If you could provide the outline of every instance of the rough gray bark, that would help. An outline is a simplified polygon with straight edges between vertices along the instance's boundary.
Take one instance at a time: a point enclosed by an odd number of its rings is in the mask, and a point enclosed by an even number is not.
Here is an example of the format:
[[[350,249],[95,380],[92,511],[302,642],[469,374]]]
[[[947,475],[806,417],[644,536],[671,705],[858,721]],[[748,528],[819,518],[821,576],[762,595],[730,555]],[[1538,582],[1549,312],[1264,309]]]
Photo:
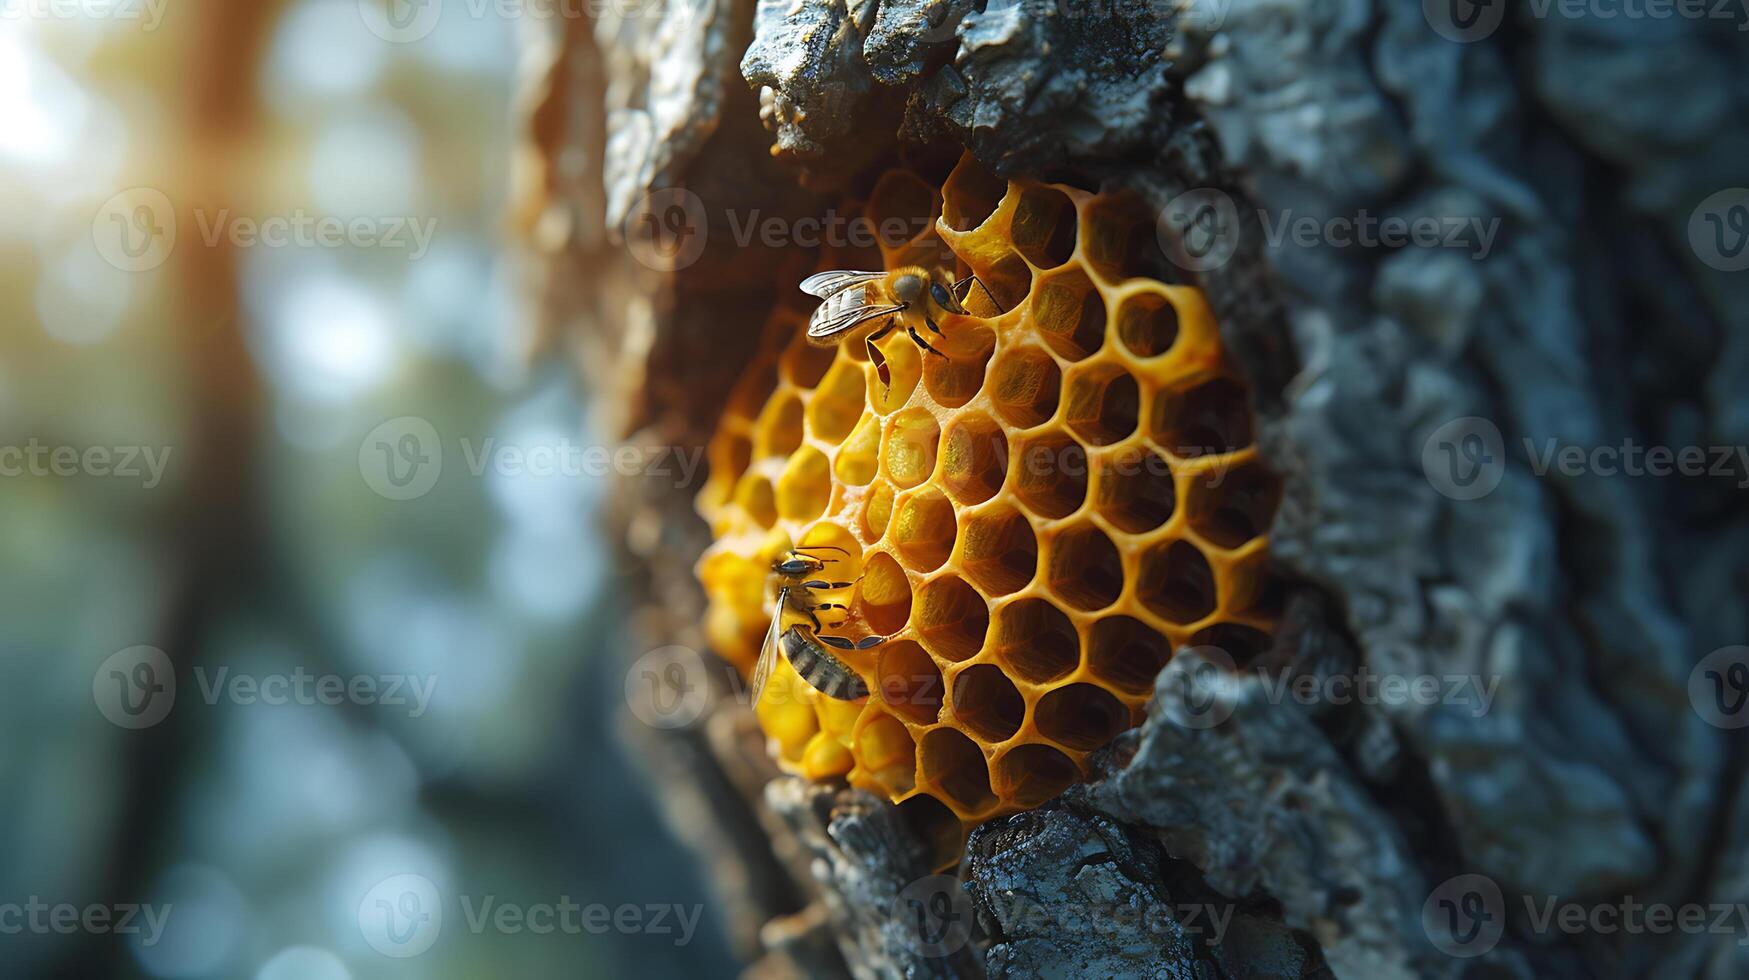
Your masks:
[[[1749,277],[1710,265],[1689,238],[1696,204],[1749,178],[1745,36],[1730,22],[1512,13],[1492,35],[1464,44],[1433,29],[1448,6],[1363,0],[1081,4],[764,0],[671,28],[707,36],[648,50],[675,59],[709,53],[675,129],[609,121],[610,143],[642,154],[605,176],[615,202],[673,183],[706,181],[728,203],[748,197],[722,174],[797,186],[783,169],[741,155],[763,139],[725,66],[738,61],[777,143],[825,185],[868,161],[870,140],[954,140],[998,173],[1133,189],[1162,214],[1187,190],[1219,191],[1233,205],[1215,243],[1233,256],[1212,269],[1170,270],[1206,289],[1254,386],[1262,448],[1287,483],[1272,550],[1302,593],[1272,663],[1290,676],[1475,676],[1498,686],[1485,712],[1473,700],[1304,706],[1271,702],[1256,677],[1226,683],[1215,694],[1231,715],[1212,729],[1184,723],[1180,703],[1201,681],[1168,668],[1150,722],[1106,752],[1102,778],[1051,806],[980,830],[963,869],[980,928],[970,939],[989,975],[1136,973],[1161,976],[1458,976],[1483,964],[1505,976],[1744,975],[1749,957],[1737,934],[1536,935],[1526,902],[1737,903],[1749,885],[1749,824],[1740,744],[1690,706],[1690,674],[1710,651],[1749,639],[1749,518],[1741,478],[1647,479],[1534,471],[1543,446],[1749,446]],[[810,883],[851,972],[864,976],[975,972],[897,941],[885,922],[905,845],[869,800],[846,794],[836,820],[815,789],[779,786],[771,794],[814,859]],[[1010,920],[1016,893],[1044,907],[1071,905],[1079,888],[1168,906],[1184,891],[1241,909],[1220,944],[1193,941],[1182,924],[1147,934],[1093,934]],[[1366,215],[1463,221],[1465,248],[1306,247],[1267,239],[1280,221]],[[1474,961],[1441,953],[1422,917],[1436,886],[1463,873],[1497,884],[1506,934]],[[1495,491],[1471,500],[1443,494],[1426,461],[1440,427],[1473,416],[1498,429],[1504,464]],[[652,317],[650,349],[622,356],[646,378],[686,376],[662,351],[682,349],[697,311],[733,277],[706,261],[667,278],[675,303]],[[684,555],[702,539],[680,500],[664,502],[663,546]],[[699,601],[668,579],[666,602],[680,623]],[[1200,232],[1166,219],[1166,237]],[[697,427],[711,415],[667,413]],[[808,207],[800,191],[775,206]]]

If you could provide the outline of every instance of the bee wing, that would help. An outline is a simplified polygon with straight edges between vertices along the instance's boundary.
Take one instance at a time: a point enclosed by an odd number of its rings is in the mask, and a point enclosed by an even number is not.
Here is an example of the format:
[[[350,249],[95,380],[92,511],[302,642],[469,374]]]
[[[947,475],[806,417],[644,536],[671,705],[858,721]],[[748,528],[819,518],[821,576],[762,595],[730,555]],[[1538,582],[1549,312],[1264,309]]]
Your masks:
[[[819,273],[809,276],[800,283],[800,290],[824,300],[849,287],[882,278],[886,273],[844,270],[833,270]]]
[[[807,332],[809,339],[825,339],[850,329],[867,320],[904,310],[904,305],[870,305],[866,284],[835,293],[818,307],[811,316]]]
[[[750,707],[757,709],[770,676],[779,649],[779,627],[786,599],[780,596],[776,610],[773,615],[771,623],[760,650],[751,681],[751,696]]]

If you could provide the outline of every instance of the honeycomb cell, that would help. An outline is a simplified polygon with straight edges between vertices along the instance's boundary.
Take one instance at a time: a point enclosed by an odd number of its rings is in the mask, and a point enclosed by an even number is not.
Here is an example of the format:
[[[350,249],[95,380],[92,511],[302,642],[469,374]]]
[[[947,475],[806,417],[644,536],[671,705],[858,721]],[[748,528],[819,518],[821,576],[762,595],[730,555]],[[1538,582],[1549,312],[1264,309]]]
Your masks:
[[[1198,622],[1213,612],[1217,603],[1216,583],[1208,562],[1199,550],[1187,541],[1180,540],[1142,553],[1138,576],[1138,595],[1143,604],[1157,615],[1171,622],[1183,624]]]
[[[1043,269],[1055,268],[1069,261],[1075,249],[1078,218],[1073,205],[1065,194],[1050,187],[1041,186],[1024,189],[1020,194],[1012,221],[1011,233],[1015,249],[1034,266]]]
[[[868,540],[878,540],[886,534],[891,518],[895,493],[890,484],[882,483],[871,488],[864,504],[862,520],[862,525]]]
[[[969,516],[964,520],[962,563],[966,577],[987,594],[997,596],[1017,592],[1032,581],[1037,569],[1038,546],[1032,527],[1024,515],[1010,505],[998,503]]]
[[[897,561],[887,552],[875,552],[867,558],[854,605],[856,616],[872,634],[887,636],[897,633],[904,628],[911,616],[913,597],[909,580]]]
[[[1139,695],[1152,691],[1155,678],[1169,660],[1173,652],[1170,641],[1138,620],[1128,616],[1110,616],[1094,623],[1088,642],[1088,668],[1094,676],[1123,692]]]
[[[956,803],[965,811],[977,812],[989,808],[995,801],[984,756],[978,745],[964,734],[952,728],[936,728],[925,734],[919,745],[920,770],[923,778],[939,787],[951,803]]]
[[[793,392],[787,392],[773,399],[761,414],[755,425],[756,438],[755,452],[759,457],[786,456],[796,451],[803,439],[803,405],[799,396]]]
[[[901,818],[929,841],[935,868],[953,864],[971,823],[1048,801],[1081,775],[1085,755],[1137,720],[1160,669],[1180,642],[1220,646],[1242,665],[1269,654],[1283,595],[1270,570],[1267,529],[1280,499],[1279,483],[1257,461],[1247,394],[1221,349],[1218,323],[1197,290],[1168,283],[1148,211],[1131,198],[1092,195],[1072,187],[997,180],[966,158],[948,174],[938,203],[934,180],[903,172],[882,177],[867,204],[849,201],[843,213],[901,221],[865,247],[828,247],[817,268],[887,268],[911,262],[953,279],[977,273],[963,300],[970,315],[946,317],[932,339],[947,357],[925,356],[902,330],[878,342],[892,381],[883,386],[863,343],[874,322],[832,347],[803,347],[807,306],[797,294],[766,318],[765,343],[732,391],[709,449],[709,473],[697,505],[716,539],[697,567],[709,601],[702,628],[710,644],[745,673],[773,617],[770,565],[792,541],[845,549],[830,576],[855,583],[843,596],[849,614],[827,616],[834,635],[885,639],[846,658],[874,689],[870,697],[847,703],[820,696],[781,658],[755,714],[781,767],[809,779],[841,778],[896,802]],[[939,204],[940,220],[916,222]]]
[[[954,508],[944,494],[933,488],[923,488],[911,494],[899,503],[890,528],[891,539],[907,567],[922,571],[933,571],[946,562],[954,547],[957,532]]]
[[[942,468],[941,481],[956,502],[966,506],[980,504],[994,496],[1003,484],[1008,468],[1008,446],[1005,434],[995,421],[980,413],[971,413],[953,421],[946,430],[942,444]]]
[[[779,516],[791,521],[807,521],[817,518],[824,513],[830,498],[831,482],[827,461],[824,455],[813,449],[804,447],[796,451],[778,481],[776,488],[776,505]]]
[[[1155,440],[1168,451],[1182,458],[1191,458],[1234,451],[1249,444],[1252,438],[1249,407],[1243,387],[1230,378],[1214,378],[1180,393],[1163,395],[1156,400],[1152,413],[1151,428]]]
[[[878,647],[877,682],[883,702],[897,715],[917,724],[931,724],[938,720],[942,708],[944,689],[942,675],[933,660],[921,646],[911,640],[895,640]]]
[[[917,630],[925,646],[944,660],[963,661],[975,655],[983,643],[989,622],[987,602],[958,576],[944,576],[927,583],[918,591],[916,612]]]
[[[1016,600],[997,607],[991,646],[993,660],[1006,666],[1013,675],[1031,684],[1045,684],[1066,676],[1076,668],[1080,659],[1079,641],[1073,624],[1065,614],[1046,600],[1028,597]]]
[[[889,426],[883,455],[887,477],[900,489],[914,487],[924,482],[934,471],[941,434],[939,424],[934,415],[924,408],[919,407],[905,410],[893,418]]]
[[[992,377],[991,400],[1000,416],[1011,425],[1025,429],[1043,424],[1055,415],[1060,400],[1062,375],[1056,363],[1044,350],[1034,347],[1022,347],[997,359]]]
[[[998,743],[1008,740],[1018,731],[1024,717],[1025,703],[1015,686],[998,667],[992,664],[974,664],[960,670],[953,678],[953,714],[964,727],[987,743]]]
[[[1102,457],[1094,463],[1095,498],[1097,511],[1116,528],[1134,534],[1146,533],[1164,524],[1172,515],[1176,506],[1175,482],[1169,464],[1151,451],[1138,450]]]
[[[1272,519],[1280,498],[1280,484],[1253,460],[1238,465],[1229,472],[1192,480],[1187,487],[1187,516],[1190,524],[1202,538],[1219,547],[1231,549],[1239,547],[1264,533]]]
[[[1135,431],[1139,409],[1140,395],[1136,379],[1121,367],[1114,364],[1103,364],[1073,371],[1066,385],[1065,420],[1073,432],[1084,442],[1097,446],[1111,445],[1122,440]]]
[[[1032,302],[1031,311],[1036,327],[1045,343],[1061,357],[1073,361],[1083,360],[1101,348],[1106,330],[1106,315],[1103,297],[1086,274],[1072,268],[1042,277]]]
[[[1129,727],[1130,713],[1113,694],[1097,686],[1086,683],[1073,683],[1049,691],[1040,698],[1035,708],[1035,720],[1040,733],[1051,741],[1076,751],[1090,751],[1103,745],[1116,735]]]
[[[840,360],[819,379],[819,385],[808,401],[807,416],[809,427],[815,437],[830,443],[841,443],[852,431],[864,413],[866,390],[861,370],[852,362]]]
[[[966,232],[975,229],[990,219],[1008,191],[1008,184],[975,163],[967,162],[956,168],[942,189],[942,219],[953,231]]]
[[[778,517],[775,494],[771,482],[762,475],[750,473],[743,477],[737,487],[734,497],[735,501],[750,518],[761,528],[770,529],[776,522]]]
[[[878,472],[881,434],[880,418],[872,414],[865,413],[850,434],[841,444],[834,463],[834,469],[838,479],[848,486],[867,486],[873,482]]]
[[[1022,808],[1036,807],[1058,796],[1079,778],[1080,772],[1073,761],[1056,748],[1038,743],[1017,745],[1007,750],[996,763],[996,780],[1013,804]]]
[[[1177,339],[1179,330],[1178,312],[1163,293],[1141,292],[1127,295],[1120,304],[1117,313],[1117,335],[1126,350],[1138,357],[1147,358],[1158,356],[1169,350]]]
[[[891,715],[871,711],[865,724],[853,736],[860,755],[860,762],[867,776],[891,796],[900,796],[915,788],[916,745],[903,723]]]
[[[1087,611],[1103,609],[1117,601],[1124,584],[1122,560],[1110,538],[1095,525],[1088,523],[1059,531],[1048,543],[1047,575],[1050,592],[1073,607]]]
[[[1010,472],[1014,493],[1023,506],[1038,516],[1051,519],[1066,517],[1080,509],[1086,497],[1089,471],[1086,450],[1078,443],[1061,433],[1045,433],[1021,441],[1016,453],[1017,470]]]

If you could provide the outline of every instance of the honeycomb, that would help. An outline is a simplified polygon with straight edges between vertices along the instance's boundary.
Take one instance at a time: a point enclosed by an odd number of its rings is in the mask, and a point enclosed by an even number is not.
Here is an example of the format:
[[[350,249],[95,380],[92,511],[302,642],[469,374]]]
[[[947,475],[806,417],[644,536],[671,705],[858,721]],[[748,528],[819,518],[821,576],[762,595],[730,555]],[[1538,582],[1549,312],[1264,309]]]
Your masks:
[[[943,358],[924,354],[898,329],[878,343],[892,370],[891,388],[881,386],[859,338],[825,349],[802,340],[810,299],[784,304],[768,320],[765,348],[734,391],[708,453],[711,474],[697,502],[716,539],[698,566],[710,603],[705,631],[716,650],[750,674],[773,611],[770,565],[794,545],[843,548],[824,576],[856,584],[826,598],[849,608],[824,618],[831,633],[890,637],[873,650],[833,651],[868,683],[868,699],[843,703],[818,694],[779,657],[756,714],[782,767],[814,780],[840,778],[894,801],[952,864],[971,825],[1043,803],[1084,775],[1087,755],[1141,720],[1157,672],[1182,645],[1219,645],[1240,666],[1267,648],[1278,614],[1266,570],[1268,528],[1280,487],[1256,457],[1246,391],[1223,353],[1213,317],[1199,291],[1138,275],[1155,231],[1136,201],[1064,186],[999,180],[964,158],[938,187],[905,169],[883,174],[859,212],[875,228],[922,228],[913,238],[883,237],[864,255],[829,249],[818,268],[888,268],[917,263],[980,276],[964,303],[972,315],[941,320]]]

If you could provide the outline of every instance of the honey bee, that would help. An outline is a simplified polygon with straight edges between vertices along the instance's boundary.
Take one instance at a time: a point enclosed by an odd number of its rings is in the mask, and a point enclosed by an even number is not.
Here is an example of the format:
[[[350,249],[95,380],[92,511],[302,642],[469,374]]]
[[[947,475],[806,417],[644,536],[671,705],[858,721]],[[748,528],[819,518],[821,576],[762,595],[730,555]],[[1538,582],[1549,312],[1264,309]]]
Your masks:
[[[759,653],[751,683],[751,704],[758,706],[779,650],[799,676],[822,694],[838,700],[854,701],[868,696],[868,688],[860,676],[827,648],[867,650],[884,642],[885,636],[869,636],[855,642],[845,637],[822,635],[818,610],[845,609],[843,604],[812,602],[813,593],[848,588],[856,583],[813,578],[836,560],[807,554],[811,550],[844,552],[828,545],[794,549],[785,558],[774,563],[772,571],[779,585],[773,617]],[[786,611],[806,616],[812,626],[798,623],[782,629]]]
[[[945,337],[932,312],[936,310],[959,315],[969,315],[955,293],[977,278],[969,275],[948,287],[935,280],[923,266],[906,266],[887,272],[835,270],[813,274],[801,282],[800,290],[824,300],[811,316],[805,337],[813,344],[828,346],[838,342],[847,333],[864,322],[886,317],[886,323],[863,338],[868,354],[884,387],[891,384],[890,368],[874,343],[901,325],[920,349],[944,357],[919,331],[919,326]]]

